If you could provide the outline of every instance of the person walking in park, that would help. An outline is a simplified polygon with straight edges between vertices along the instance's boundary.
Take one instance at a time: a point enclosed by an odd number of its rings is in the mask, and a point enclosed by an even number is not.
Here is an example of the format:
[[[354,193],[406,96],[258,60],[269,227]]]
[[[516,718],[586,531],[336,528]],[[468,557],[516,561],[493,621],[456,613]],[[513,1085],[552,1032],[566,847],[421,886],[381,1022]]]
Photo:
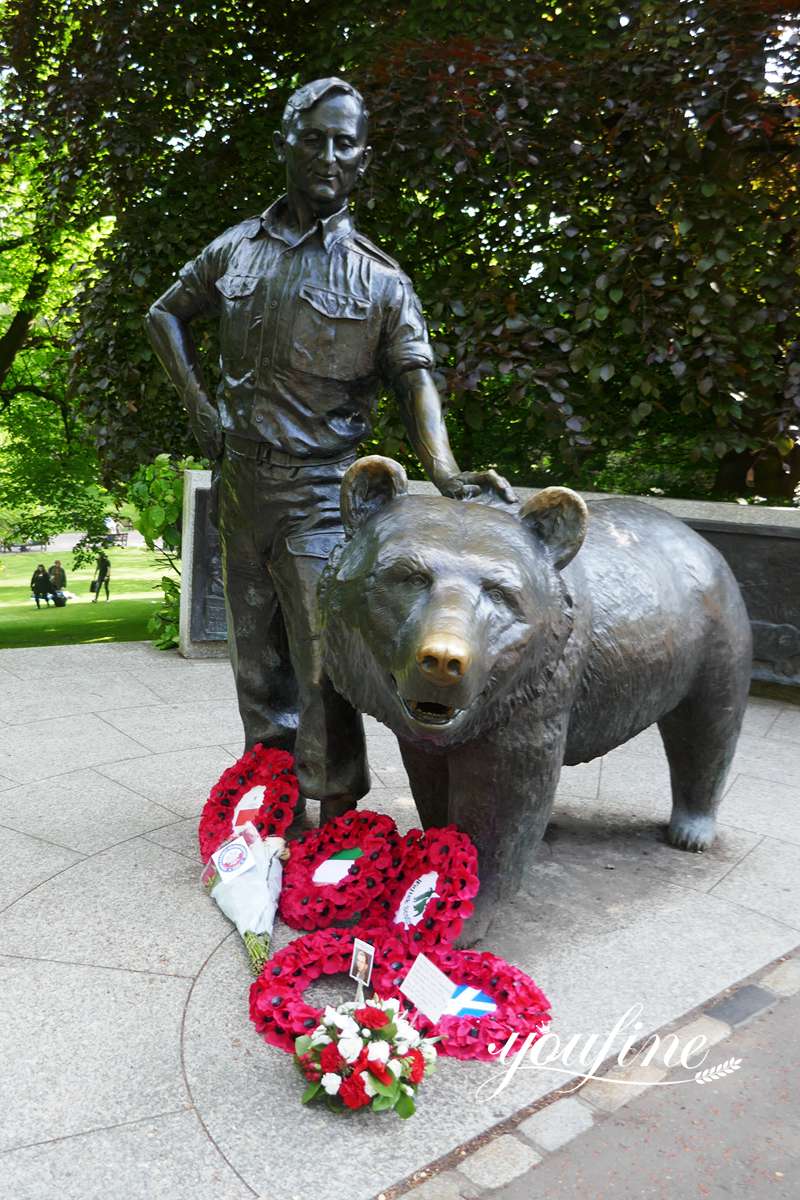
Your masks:
[[[39,563],[37,566],[31,578],[31,590],[38,610],[41,606],[41,601],[44,600],[48,608],[50,605],[49,597],[51,589],[50,578],[44,564]]]
[[[105,587],[106,601],[110,598],[109,590],[110,584],[111,562],[104,551],[100,551],[97,561],[94,582],[96,586],[94,590],[93,603],[97,602],[102,588]]]
[[[509,502],[515,499],[507,483],[494,472],[461,472],[450,449],[440,398],[431,374],[434,361],[421,308],[410,282],[395,261],[356,229],[347,200],[368,166],[367,113],[359,91],[341,79],[327,77],[303,86],[289,98],[273,147],[286,170],[287,192],[263,212],[228,229],[181,269],[178,279],[150,308],[146,322],[153,347],[186,406],[195,437],[213,465],[219,488],[219,530],[223,555],[229,647],[247,746],[260,742],[292,751],[302,794],[322,801],[322,822],[353,806],[370,789],[361,717],[328,682],[321,663],[317,583],[331,549],[344,536],[339,509],[340,482],[367,437],[382,382],[397,397],[412,444],[427,474],[443,494],[464,499],[491,488]],[[190,326],[197,317],[219,317],[222,377],[215,404],[209,394]]]
[[[67,580],[66,574],[60,560],[55,560],[53,565],[49,568],[50,590],[53,593],[64,590],[66,586]]]

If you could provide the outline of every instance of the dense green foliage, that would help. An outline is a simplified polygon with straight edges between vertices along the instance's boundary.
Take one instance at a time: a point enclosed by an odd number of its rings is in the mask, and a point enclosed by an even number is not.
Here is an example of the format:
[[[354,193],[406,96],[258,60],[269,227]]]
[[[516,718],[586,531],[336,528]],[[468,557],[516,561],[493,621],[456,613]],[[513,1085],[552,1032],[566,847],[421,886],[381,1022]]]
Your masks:
[[[128,499],[136,510],[135,526],[143,534],[148,549],[155,553],[156,561],[162,572],[160,582],[163,597],[160,607],[150,618],[148,631],[158,649],[168,649],[177,646],[179,639],[181,526],[183,499],[184,471],[204,468],[205,463],[190,457],[176,461],[165,453],[157,456],[152,463],[140,466],[133,475],[128,490]]]
[[[3,25],[6,54],[4,143],[18,176],[34,177],[27,288],[69,239],[93,237],[91,263],[79,271],[69,366],[80,417],[94,432],[108,481],[123,478],[159,452],[184,453],[191,448],[186,421],[143,336],[142,313],[186,259],[231,222],[261,210],[282,188],[269,145],[287,94],[297,83],[322,74],[343,74],[363,88],[370,109],[375,161],[356,204],[359,225],[400,260],[414,280],[430,320],[455,450],[465,468],[497,463],[519,480],[556,477],[572,483],[706,489],[724,455],[742,451],[743,471],[766,448],[790,461],[800,398],[797,40],[790,5],[758,0],[527,1],[351,3],[205,0],[178,6],[158,0],[5,1]],[[402,457],[407,453],[393,406],[383,405],[376,444]],[[201,332],[208,363],[214,362],[214,330]]]

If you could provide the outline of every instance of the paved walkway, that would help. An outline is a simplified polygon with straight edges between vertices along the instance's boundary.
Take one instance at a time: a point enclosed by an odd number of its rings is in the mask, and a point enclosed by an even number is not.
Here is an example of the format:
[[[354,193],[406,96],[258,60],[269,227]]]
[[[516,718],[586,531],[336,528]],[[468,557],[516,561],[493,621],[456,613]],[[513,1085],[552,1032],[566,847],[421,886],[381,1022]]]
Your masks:
[[[242,746],[229,669],[224,662],[188,662],[140,643],[0,651],[0,944],[1,996],[0,1175],[14,1200],[188,1198],[291,1200],[366,1200],[489,1131],[553,1089],[552,1075],[527,1071],[495,1100],[479,1102],[474,1092],[495,1068],[445,1060],[420,1097],[420,1114],[409,1123],[359,1116],[346,1120],[299,1107],[298,1081],[286,1056],[257,1039],[247,1018],[248,973],[237,937],[199,889],[195,828],[208,788]],[[800,791],[793,768],[800,741],[800,710],[771,700],[752,700],[724,805],[720,835],[711,852],[693,857],[667,847],[660,832],[669,812],[667,767],[654,730],[598,762],[564,772],[555,818],[525,889],[490,936],[487,947],[526,968],[550,996],[558,1033],[606,1032],[631,1004],[642,1003],[643,1032],[665,1026],[800,943]],[[368,723],[374,785],[368,804],[410,827],[415,814],[395,742],[386,730]],[[334,981],[311,997],[341,998]]]

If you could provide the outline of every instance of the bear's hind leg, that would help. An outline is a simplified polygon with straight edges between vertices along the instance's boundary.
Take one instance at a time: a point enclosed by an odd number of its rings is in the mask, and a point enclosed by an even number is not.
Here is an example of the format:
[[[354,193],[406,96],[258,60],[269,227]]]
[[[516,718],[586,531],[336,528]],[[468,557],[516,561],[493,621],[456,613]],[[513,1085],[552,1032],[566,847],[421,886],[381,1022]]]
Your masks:
[[[414,800],[423,828],[436,828],[448,825],[448,809],[449,777],[447,757],[443,754],[437,754],[424,751],[403,740],[398,739],[398,743],[409,780]]]
[[[730,678],[722,683],[717,678],[715,686],[708,686],[708,679],[698,693],[688,697],[658,722],[670,769],[673,806],[666,837],[672,846],[689,851],[707,850],[714,841],[717,810],[723,793],[728,772],[735,750],[747,701],[750,664],[746,673],[733,668]]]

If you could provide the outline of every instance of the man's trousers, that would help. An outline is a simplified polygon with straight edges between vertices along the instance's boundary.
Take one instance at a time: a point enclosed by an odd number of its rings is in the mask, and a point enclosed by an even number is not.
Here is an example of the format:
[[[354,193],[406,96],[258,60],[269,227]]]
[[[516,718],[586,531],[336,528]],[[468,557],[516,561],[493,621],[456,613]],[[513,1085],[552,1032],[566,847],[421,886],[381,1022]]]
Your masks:
[[[344,536],[340,513],[340,481],[355,455],[331,462],[299,460],[262,444],[227,435],[220,482],[219,527],[224,571],[229,648],[247,748],[259,742],[293,752],[301,794],[321,801],[348,794],[358,800],[370,790],[361,715],[334,690],[322,667],[317,583],[331,550]]]

